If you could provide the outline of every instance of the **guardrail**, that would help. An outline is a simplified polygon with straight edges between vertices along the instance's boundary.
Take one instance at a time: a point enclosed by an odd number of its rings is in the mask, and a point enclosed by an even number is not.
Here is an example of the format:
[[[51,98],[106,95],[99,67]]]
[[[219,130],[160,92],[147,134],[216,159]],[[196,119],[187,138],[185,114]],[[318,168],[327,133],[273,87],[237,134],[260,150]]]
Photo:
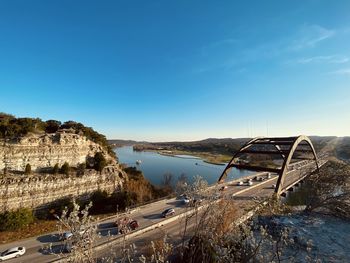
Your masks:
[[[129,207],[128,206],[128,210],[102,219],[101,222],[124,216],[130,215],[135,212],[149,205],[153,205],[166,200],[169,200],[176,197],[175,193],[161,198],[149,201],[142,204],[136,205]],[[251,175],[248,175],[243,177],[237,178],[227,182],[222,183],[221,182],[220,187],[226,185],[232,184],[233,182],[237,182],[241,180],[245,180],[258,176],[266,175],[268,173],[266,172],[259,172]],[[219,186],[220,185],[216,183],[207,187],[206,191],[209,191]]]

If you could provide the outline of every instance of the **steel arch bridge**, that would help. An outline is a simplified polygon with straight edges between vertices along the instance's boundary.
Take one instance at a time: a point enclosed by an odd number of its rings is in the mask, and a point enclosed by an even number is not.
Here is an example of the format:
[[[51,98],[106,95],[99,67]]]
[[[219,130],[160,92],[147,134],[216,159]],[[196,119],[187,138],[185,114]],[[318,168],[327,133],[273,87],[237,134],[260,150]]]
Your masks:
[[[317,156],[311,140],[307,136],[302,135],[294,137],[277,137],[275,138],[259,137],[253,139],[244,144],[233,156],[233,157],[224,170],[217,183],[223,183],[233,166],[234,167],[241,169],[256,171],[278,173],[278,178],[275,191],[278,195],[282,192],[287,174],[288,168],[292,163],[291,161],[295,159],[308,161],[312,160],[315,162],[317,171],[319,169],[319,165]],[[255,165],[241,159],[242,157],[251,155],[266,155],[274,158],[276,156],[282,160],[282,164],[280,166],[272,168],[266,165]],[[308,155],[312,154],[312,158],[304,155]]]

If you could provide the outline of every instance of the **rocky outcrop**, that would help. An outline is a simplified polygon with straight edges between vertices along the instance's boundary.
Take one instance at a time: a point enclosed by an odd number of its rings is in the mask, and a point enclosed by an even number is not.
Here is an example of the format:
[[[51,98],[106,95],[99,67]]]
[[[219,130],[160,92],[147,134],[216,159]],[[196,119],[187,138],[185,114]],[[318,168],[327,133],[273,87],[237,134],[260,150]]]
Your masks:
[[[87,196],[97,190],[107,191],[109,194],[122,189],[127,176],[115,159],[109,155],[105,149],[100,145],[89,140],[85,136],[66,130],[60,130],[55,133],[29,134],[16,140],[6,141],[2,140],[0,143],[0,212],[15,210],[19,208],[25,208],[38,209],[43,208],[49,204],[63,198],[72,197],[77,198]],[[91,169],[77,172],[74,168],[69,175],[59,174],[49,174],[46,170],[50,171],[57,163],[60,167],[66,162],[73,167],[79,164],[91,161],[97,152],[102,152],[106,159],[108,164],[101,172]],[[27,164],[30,164],[33,174],[24,176],[23,172]],[[1,175],[5,167],[7,171],[6,175]]]
[[[38,171],[55,166],[56,163],[60,166],[67,162],[72,166],[76,166],[80,163],[84,163],[90,158],[94,156],[96,152],[103,152],[109,162],[115,162],[112,157],[109,156],[103,147],[89,140],[84,136],[63,131],[51,134],[43,134],[37,135],[33,134],[20,138],[16,142],[0,141],[0,169],[6,168],[9,170],[20,171],[24,171],[26,165],[30,164],[33,171]]]
[[[109,193],[122,189],[127,176],[122,170],[119,165],[112,165],[104,168],[102,172],[100,173],[94,170],[85,170],[84,175],[72,175],[68,176],[61,174],[56,175],[48,174],[35,174],[27,176],[23,175],[9,175],[0,179],[0,212],[15,210],[19,208],[26,208],[37,209],[44,208],[49,204],[63,198],[70,197],[77,197],[88,196],[93,192],[97,190],[106,191]]]

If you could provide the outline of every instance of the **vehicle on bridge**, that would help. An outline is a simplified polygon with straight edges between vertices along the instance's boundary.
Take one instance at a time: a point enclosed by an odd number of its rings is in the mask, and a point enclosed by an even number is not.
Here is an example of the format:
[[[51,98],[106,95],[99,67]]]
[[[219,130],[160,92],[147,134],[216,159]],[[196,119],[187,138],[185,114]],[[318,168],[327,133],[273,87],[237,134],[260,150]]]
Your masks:
[[[258,172],[265,172],[266,176],[256,176],[255,181],[263,181],[271,178],[271,173],[277,174],[278,178],[275,187],[275,193],[279,196],[287,189],[289,185],[301,180],[301,179],[309,174],[309,170],[318,171],[320,166],[315,150],[311,141],[307,136],[301,135],[300,136],[286,137],[257,137],[248,141],[235,153],[218,180],[218,183],[224,183],[229,173],[233,167],[240,169],[248,170]],[[289,182],[293,171],[296,176],[296,172],[302,168],[306,171],[303,175],[299,174],[294,182]],[[254,182],[246,180],[245,184],[251,186]],[[263,162],[255,162],[257,158],[262,158]],[[270,163],[265,160],[273,160]],[[309,169],[304,169],[307,165]]]
[[[15,248],[11,248],[5,251],[0,254],[0,261],[9,260],[7,259],[17,258],[25,254],[26,250],[25,247],[13,247]]]

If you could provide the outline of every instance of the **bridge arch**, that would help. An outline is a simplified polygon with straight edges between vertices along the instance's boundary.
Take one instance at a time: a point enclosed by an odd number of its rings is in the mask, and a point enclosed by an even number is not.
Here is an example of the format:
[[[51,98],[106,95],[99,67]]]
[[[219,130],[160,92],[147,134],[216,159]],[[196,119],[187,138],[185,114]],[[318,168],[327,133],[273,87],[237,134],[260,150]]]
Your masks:
[[[250,140],[241,147],[233,156],[231,160],[225,168],[218,181],[218,183],[222,183],[226,178],[229,172],[233,167],[256,171],[263,171],[277,173],[278,177],[275,192],[279,195],[283,189],[284,183],[288,172],[288,168],[292,160],[295,153],[312,153],[312,160],[315,161],[317,170],[319,167],[316,152],[310,139],[304,135],[293,137],[277,137],[273,138],[259,137]],[[239,158],[244,154],[264,154],[272,156],[278,155],[283,161],[280,167],[273,168],[266,166],[262,166],[252,165],[248,163],[242,163]],[[253,149],[257,146],[265,147],[270,146],[268,149]],[[305,160],[311,160],[305,157],[298,159]]]

